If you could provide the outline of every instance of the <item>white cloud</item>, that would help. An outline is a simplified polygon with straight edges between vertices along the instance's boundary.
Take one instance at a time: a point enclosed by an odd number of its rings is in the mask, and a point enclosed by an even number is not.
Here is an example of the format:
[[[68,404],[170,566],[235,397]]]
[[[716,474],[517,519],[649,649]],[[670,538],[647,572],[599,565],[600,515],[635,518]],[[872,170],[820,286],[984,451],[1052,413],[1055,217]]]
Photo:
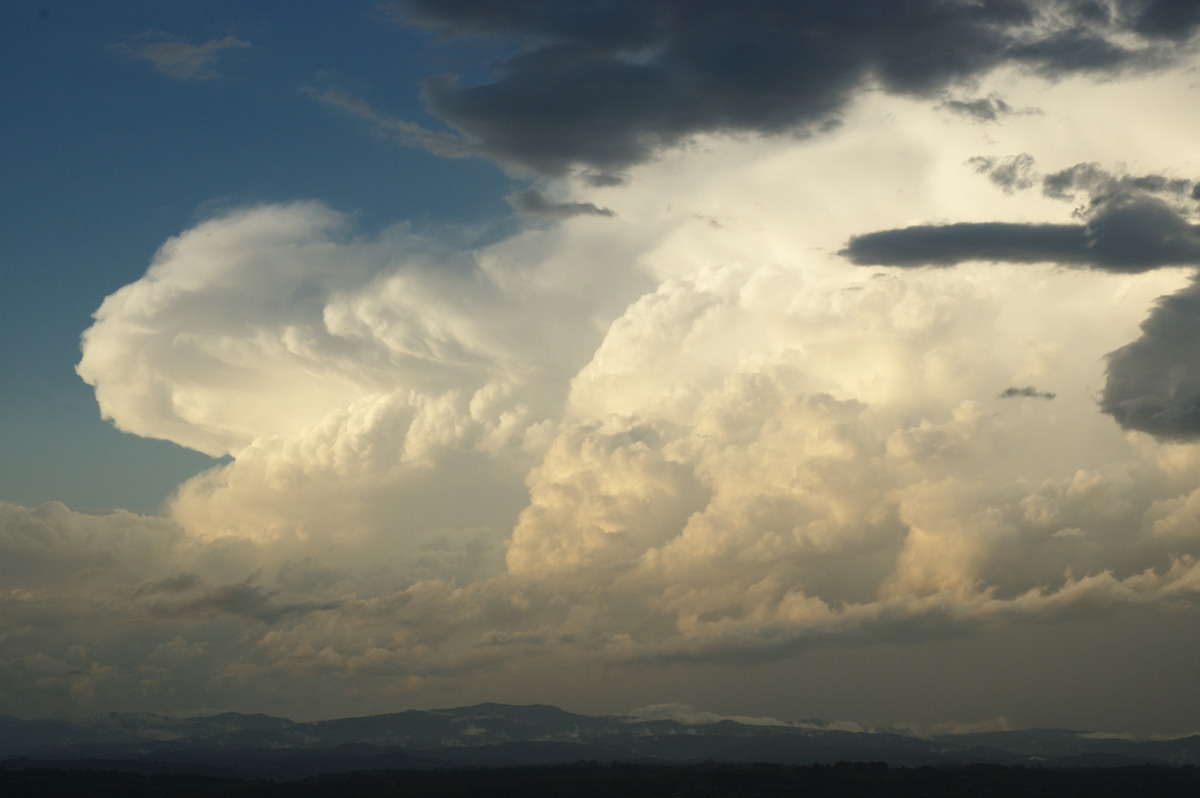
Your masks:
[[[167,519],[142,520],[166,537],[131,559],[123,594],[84,591],[90,618],[152,620],[150,626],[72,655],[25,625],[6,631],[23,664],[13,683],[77,689],[65,674],[86,672],[96,702],[138,678],[156,701],[180,684],[169,668],[141,674],[115,642],[156,661],[192,661],[208,704],[281,701],[296,684],[318,685],[331,703],[367,692],[461,687],[543,667],[759,661],[825,646],[923,641],[1022,623],[1101,615],[1122,606],[1194,607],[1200,586],[1194,525],[1199,449],[1123,433],[1095,406],[1106,354],[1132,339],[1152,299],[1187,282],[1178,270],[1127,276],[986,263],[900,273],[852,267],[834,255],[852,233],[915,221],[1002,218],[1055,222],[1071,211],[1059,201],[998,189],[966,163],[971,156],[1031,152],[1048,168],[1071,166],[1072,145],[1051,134],[1081,105],[1066,97],[1053,114],[1013,117],[989,131],[910,101],[876,99],[852,110],[844,132],[805,141],[705,139],[634,171],[626,187],[557,183],[552,195],[613,209],[613,217],[580,216],[472,251],[455,247],[445,231],[357,233],[345,217],[315,202],[241,209],[200,224],[164,245],[144,277],[107,298],[86,336],[79,372],[95,389],[102,412],[122,429],[233,458],[181,486]],[[13,606],[66,618],[66,586],[6,597]],[[1088,128],[1079,145],[1089,159],[1119,159],[1124,145]],[[53,570],[66,574],[91,542],[54,548]],[[1055,401],[1000,399],[1012,385],[1036,385]],[[1156,86],[1168,123],[1185,89]],[[1002,87],[1013,104],[1036,104],[1026,82]],[[1175,145],[1162,168],[1199,168]],[[67,515],[40,530],[85,523]]]

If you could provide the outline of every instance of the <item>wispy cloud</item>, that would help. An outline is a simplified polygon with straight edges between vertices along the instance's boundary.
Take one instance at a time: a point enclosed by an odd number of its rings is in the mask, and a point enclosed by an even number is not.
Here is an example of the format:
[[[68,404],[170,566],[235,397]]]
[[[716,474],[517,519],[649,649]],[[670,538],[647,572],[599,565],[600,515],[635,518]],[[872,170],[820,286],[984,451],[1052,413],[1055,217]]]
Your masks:
[[[439,155],[450,157],[468,157],[482,155],[467,139],[455,134],[432,131],[417,124],[394,118],[380,112],[363,99],[348,94],[336,88],[319,88],[307,86],[300,90],[317,101],[362,120],[378,133],[392,139],[401,145],[421,147]]]
[[[129,56],[148,61],[160,72],[174,78],[189,80],[209,79],[216,76],[216,65],[225,51],[252,48],[251,44],[234,36],[211,40],[199,45],[189,44],[167,34],[153,32],[142,35],[140,42],[113,44],[112,48]]]

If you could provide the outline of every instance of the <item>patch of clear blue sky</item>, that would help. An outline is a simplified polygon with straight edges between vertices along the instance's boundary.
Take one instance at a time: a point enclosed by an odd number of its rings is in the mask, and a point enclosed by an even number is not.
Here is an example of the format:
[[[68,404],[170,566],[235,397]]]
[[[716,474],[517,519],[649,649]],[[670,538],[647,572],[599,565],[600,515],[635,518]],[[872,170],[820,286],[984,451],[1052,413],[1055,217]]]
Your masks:
[[[74,373],[80,335],[105,296],[141,276],[158,246],[217,207],[314,198],[353,215],[363,232],[408,219],[419,228],[448,224],[502,224],[510,211],[501,199],[515,182],[489,162],[440,158],[376,136],[362,121],[319,103],[300,89],[331,82],[393,116],[439,128],[420,105],[420,80],[431,75],[477,68],[487,54],[387,21],[372,2],[221,2],[217,0],[120,2],[6,0],[0,7],[0,356],[0,500],[31,504],[57,499],[77,508],[155,510],[172,487],[214,461],[172,445],[120,434],[101,420],[90,390]],[[210,79],[170,78],[111,45],[142,43],[167,34],[194,46],[232,36],[253,46],[223,51]]]

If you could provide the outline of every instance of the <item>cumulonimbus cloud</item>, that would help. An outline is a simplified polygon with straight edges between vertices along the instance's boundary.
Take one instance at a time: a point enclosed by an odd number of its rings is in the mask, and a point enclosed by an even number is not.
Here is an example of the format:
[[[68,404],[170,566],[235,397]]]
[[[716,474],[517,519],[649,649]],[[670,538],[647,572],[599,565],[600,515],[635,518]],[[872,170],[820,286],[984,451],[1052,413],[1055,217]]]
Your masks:
[[[1052,616],[1114,601],[1187,595],[1194,564],[1178,553],[1179,536],[1156,537],[1141,519],[1188,512],[1185,500],[1160,481],[1153,464],[1139,465],[1133,485],[1098,461],[1067,479],[1014,483],[1009,474],[1039,469],[1058,401],[1017,413],[994,386],[1049,374],[1019,343],[1057,322],[1053,290],[1017,320],[996,311],[1025,290],[1020,268],[997,275],[985,289],[930,270],[904,281],[877,278],[836,264],[694,266],[692,272],[650,281],[653,256],[634,257],[615,271],[607,251],[573,262],[569,276],[547,270],[568,244],[623,217],[572,220],[456,259],[400,232],[362,238],[320,205],[266,206],[235,211],[187,232],[162,249],[145,278],[109,299],[85,339],[82,372],[117,423],[202,446],[215,439],[235,459],[182,485],[171,507],[189,542],[241,541],[273,570],[259,584],[211,574],[202,582],[177,583],[176,561],[163,562],[161,576],[129,589],[159,624],[210,619],[267,624],[275,653],[295,669],[319,667],[313,646],[332,617],[375,628],[388,619],[430,647],[418,656],[390,647],[371,654],[348,634],[322,656],[363,673],[415,676],[474,669],[536,650],[617,662],[719,661],[784,655],[819,643],[954,634],[1007,618]],[[1104,302],[1117,313],[1117,295],[1098,293],[1067,325],[1094,325]],[[607,299],[586,284],[603,271],[625,286]],[[147,406],[147,398],[202,390],[201,399]],[[339,386],[346,395],[303,394],[304,379]],[[690,234],[718,239],[724,230],[699,223]],[[1149,530],[1134,543],[1120,542],[1130,525]],[[1155,497],[1185,502],[1169,512]]]
[[[927,192],[912,164],[944,166],[943,146],[917,144],[948,84],[984,73],[1005,60],[1057,75],[1163,64],[1192,25],[1164,26],[1167,3],[1057,4],[1069,33],[1049,26],[1031,4],[881,4],[875,22],[854,18],[848,4],[409,4],[409,12],[452,33],[509,33],[528,45],[490,83],[429,85],[430,105],[461,133],[417,142],[545,173],[584,169],[516,202],[558,216],[479,248],[457,245],[452,231],[362,230],[320,202],[239,207],[191,227],[163,245],[143,277],[108,297],[85,334],[79,372],[120,429],[231,458],[180,486],[162,519],[0,506],[0,559],[51,577],[0,594],[6,622],[0,698],[31,713],[67,696],[91,696],[97,706],[132,695],[150,707],[286,705],[288,694],[345,715],[344,700],[375,708],[380,699],[431,686],[486,691],[514,672],[538,683],[557,668],[577,690],[581,668],[760,663],[806,650],[953,638],[981,630],[1071,618],[1107,618],[1122,607],[1193,606],[1200,591],[1200,456],[1196,450],[1125,435],[1097,411],[1089,388],[1104,379],[1105,352],[1121,352],[1154,296],[1177,290],[1179,278],[1155,267],[1182,262],[1195,250],[1185,191],[1108,183],[1087,169],[1058,181],[1063,197],[1088,194],[1083,220],[1034,207],[1026,221],[918,227],[886,248],[860,230],[904,233],[903,220],[960,218],[967,183]],[[1187,348],[1161,354],[1188,332],[1190,308],[1163,303],[1142,330],[1151,354],[1112,355],[1109,384],[1131,386],[1110,397],[1129,417],[1164,416],[1152,403],[1189,397],[1166,378]],[[883,85],[888,112],[869,135],[844,145],[829,137],[802,140],[722,137],[737,130],[782,133],[825,124],[865,85]],[[1024,160],[992,182],[972,178],[962,151],[942,174],[964,174],[1002,202],[1019,202],[1036,183]],[[855,270],[833,254],[852,235],[862,262],[918,265],[917,252],[939,251],[962,269]],[[323,96],[400,137],[424,136],[340,95]],[[908,191],[900,212],[871,200]],[[922,117],[894,95],[921,96]],[[1126,364],[1155,363],[1145,380]],[[561,106],[548,125],[534,111]]]
[[[204,689],[224,697],[320,677],[339,695],[340,674],[382,685],[424,685],[547,662],[603,662],[612,665],[762,661],[817,647],[964,635],[988,625],[1109,612],[1113,607],[1191,599],[1194,497],[1154,456],[1115,464],[1104,453],[1120,443],[1084,390],[1141,312],[1127,298],[1166,277],[998,264],[964,280],[945,269],[876,274],[811,250],[808,236],[780,239],[694,218],[735,187],[717,171],[686,193],[653,184],[681,171],[666,163],[636,186],[611,187],[601,197],[614,216],[579,215],[470,251],[404,226],[367,235],[331,209],[311,203],[240,208],[199,224],[164,245],[144,277],[106,300],[85,338],[80,373],[95,386],[103,411],[122,427],[233,458],[180,486],[163,526],[175,541],[159,559],[87,598],[92,611],[138,618],[146,640],[129,634],[127,646],[186,675],[214,667],[227,674]],[[128,665],[106,675],[71,676],[70,656],[31,660],[43,639],[28,638],[14,684],[42,678],[103,692],[150,675]],[[1055,402],[1015,402],[997,395],[1004,386],[1055,385]],[[662,218],[643,211],[685,195],[698,205]],[[738,167],[738,174],[776,175],[788,162],[768,149],[769,169]],[[556,187],[558,197],[602,191],[582,183]],[[96,658],[119,662],[115,648],[96,642]],[[799,149],[794,170],[825,157]],[[42,599],[29,599],[19,611],[52,611]],[[791,201],[790,182],[773,201]],[[1031,271],[1044,286],[1029,294]]]

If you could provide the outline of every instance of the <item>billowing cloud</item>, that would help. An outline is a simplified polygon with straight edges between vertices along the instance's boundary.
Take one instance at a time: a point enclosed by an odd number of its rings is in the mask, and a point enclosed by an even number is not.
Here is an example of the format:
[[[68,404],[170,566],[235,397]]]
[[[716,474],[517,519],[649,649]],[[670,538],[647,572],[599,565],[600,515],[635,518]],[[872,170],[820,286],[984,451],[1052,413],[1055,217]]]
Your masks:
[[[258,207],[212,219],[163,245],[145,278],[110,296],[95,314],[96,322],[84,337],[84,354],[77,371],[95,387],[102,414],[130,433],[170,440],[212,455],[232,454],[253,442],[321,423],[361,425],[385,424],[392,417],[403,437],[410,429],[444,444],[471,437],[479,447],[523,432],[521,417],[555,399],[556,385],[601,331],[586,322],[567,324],[580,306],[579,287],[552,276],[516,272],[502,261],[500,247],[482,264],[472,253],[454,252],[402,227],[374,240],[356,239],[343,216],[315,203]],[[629,288],[611,272],[605,288],[590,290],[586,313],[624,297]],[[561,333],[551,345],[535,345],[546,316],[527,311],[540,306],[562,319]],[[425,444],[414,437],[403,444],[408,461],[420,460]],[[439,416],[466,408],[476,419],[466,426]],[[519,407],[495,407],[517,393],[523,394]],[[337,422],[330,413],[352,416]]]
[[[232,36],[211,40],[199,45],[188,44],[169,35],[152,32],[144,35],[142,42],[114,44],[114,49],[134,57],[148,61],[160,72],[174,78],[185,79],[205,79],[215,77],[215,65],[223,52],[232,49],[247,49],[251,47],[250,43]]]

